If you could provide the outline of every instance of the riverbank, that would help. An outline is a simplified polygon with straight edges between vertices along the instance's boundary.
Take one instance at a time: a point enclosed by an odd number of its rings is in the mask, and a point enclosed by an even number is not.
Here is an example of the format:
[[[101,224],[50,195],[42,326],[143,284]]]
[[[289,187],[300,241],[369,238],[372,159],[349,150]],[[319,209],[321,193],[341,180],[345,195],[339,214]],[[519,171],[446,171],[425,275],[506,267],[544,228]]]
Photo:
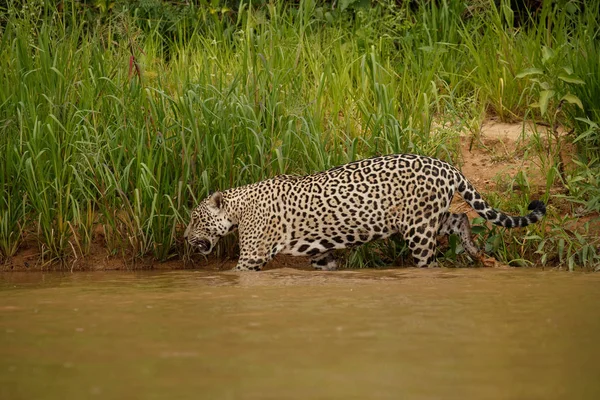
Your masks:
[[[482,123],[476,139],[471,135],[467,134],[460,135],[460,150],[458,154],[459,165],[462,171],[484,196],[501,197],[508,192],[515,192],[515,196],[524,193],[514,178],[519,174],[525,174],[529,186],[526,191],[534,198],[541,198],[545,192],[547,171],[542,170],[536,155],[527,151],[535,126],[501,122],[496,119],[488,119]],[[209,271],[219,271],[232,269],[236,262],[235,255],[220,257],[212,255],[207,258],[192,254],[184,260],[180,256],[160,262],[151,257],[133,259],[126,256],[111,256],[106,246],[102,226],[97,226],[94,232],[89,254],[80,259],[70,260],[64,265],[54,262],[45,263],[34,240],[25,241],[17,253],[10,259],[5,262],[1,270],[8,271],[33,271],[62,269],[91,271],[156,269],[161,270],[198,269]],[[557,195],[565,194],[565,187],[557,183],[551,187],[550,191],[555,197],[548,205],[549,212],[547,226],[558,224],[557,216],[568,217],[568,222],[564,229],[577,234],[600,237],[600,218],[597,213],[586,213],[578,215],[584,209],[575,207],[567,201],[561,201]],[[305,257],[280,256],[268,264],[265,269],[291,268],[311,270],[310,261]],[[466,212],[471,220],[479,218],[475,211],[457,195],[451,207],[454,212]],[[413,266],[410,257],[405,257],[381,267]],[[476,267],[481,265],[464,260],[463,264],[447,263],[448,267]],[[486,266],[509,267],[507,260],[496,260]],[[443,253],[448,251],[448,242],[442,238],[439,257],[443,260]],[[563,159],[568,166],[572,164],[571,156],[573,152],[566,149]],[[548,268],[565,268],[555,260],[544,266]],[[518,240],[527,234],[524,230],[515,230],[514,235]],[[182,225],[178,231],[184,230]]]
[[[440,158],[462,169],[493,206],[513,214],[523,214],[534,198],[549,204],[545,220],[522,231],[493,228],[474,218],[476,243],[500,263],[518,266],[556,266],[567,269],[597,269],[600,265],[598,218],[600,210],[600,66],[598,44],[600,3],[546,2],[528,12],[491,2],[403,2],[380,0],[370,2],[286,1],[212,3],[122,0],[106,8],[78,1],[10,1],[0,13],[0,259],[4,269],[45,268],[149,268],[174,263],[183,266],[204,264],[183,242],[182,233],[191,209],[209,193],[285,174],[305,175],[379,154],[416,153]],[[344,265],[351,268],[411,264],[403,242],[393,239],[340,254]],[[449,266],[464,266],[472,262],[453,239],[438,257]],[[236,258],[236,240],[228,239],[217,248],[216,260]]]

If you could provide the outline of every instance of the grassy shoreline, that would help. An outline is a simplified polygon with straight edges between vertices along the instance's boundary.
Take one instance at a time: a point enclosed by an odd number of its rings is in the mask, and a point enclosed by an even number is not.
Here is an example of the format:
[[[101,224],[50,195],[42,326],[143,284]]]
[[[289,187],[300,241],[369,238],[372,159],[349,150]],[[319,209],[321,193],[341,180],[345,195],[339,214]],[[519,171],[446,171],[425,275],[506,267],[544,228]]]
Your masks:
[[[527,156],[537,160],[547,179],[539,194],[522,175],[513,177],[526,189],[516,194],[489,193],[492,205],[517,214],[523,211],[531,197],[539,195],[552,206],[548,221],[525,232],[498,231],[482,226],[480,242],[494,257],[509,264],[599,268],[598,232],[566,229],[564,216],[583,214],[593,219],[600,209],[600,191],[597,180],[600,137],[600,68],[598,3],[548,3],[524,21],[517,22],[508,2],[482,4],[476,12],[460,2],[427,3],[415,7],[380,0],[366,7],[331,8],[330,4],[304,0],[292,6],[283,1],[216,9],[201,1],[183,9],[181,17],[162,15],[160,19],[129,1],[108,10],[96,9],[78,2],[64,1],[59,11],[52,2],[38,1],[36,10],[11,1],[1,20],[0,59],[0,181],[0,258],[6,263],[27,244],[37,248],[40,266],[57,265],[67,267],[89,256],[95,241],[101,241],[107,256],[129,260],[187,260],[192,256],[180,237],[190,209],[210,191],[249,183],[279,174],[306,174],[377,154],[411,152],[435,156],[459,165],[459,137],[466,132],[477,142],[483,120],[492,115],[506,121],[531,121],[552,127],[564,126],[568,135],[555,134],[557,129],[535,131],[528,145]],[[404,256],[401,242],[394,241],[365,247],[346,255],[349,266],[379,265]],[[236,256],[233,238],[218,248],[219,255]],[[465,259],[459,248],[450,246],[451,252],[440,256],[449,261]],[[565,168],[564,148],[573,149],[573,162]]]

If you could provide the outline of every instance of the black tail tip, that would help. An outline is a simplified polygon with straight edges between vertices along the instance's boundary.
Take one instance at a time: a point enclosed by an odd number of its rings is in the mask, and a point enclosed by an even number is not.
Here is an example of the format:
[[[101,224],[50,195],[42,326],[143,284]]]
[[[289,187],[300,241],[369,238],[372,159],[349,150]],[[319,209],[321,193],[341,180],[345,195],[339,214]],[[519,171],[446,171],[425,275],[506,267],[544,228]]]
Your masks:
[[[543,214],[544,216],[546,213],[546,208],[545,204],[541,201],[537,200],[535,200],[531,202],[528,207],[528,210],[533,211],[537,211]]]

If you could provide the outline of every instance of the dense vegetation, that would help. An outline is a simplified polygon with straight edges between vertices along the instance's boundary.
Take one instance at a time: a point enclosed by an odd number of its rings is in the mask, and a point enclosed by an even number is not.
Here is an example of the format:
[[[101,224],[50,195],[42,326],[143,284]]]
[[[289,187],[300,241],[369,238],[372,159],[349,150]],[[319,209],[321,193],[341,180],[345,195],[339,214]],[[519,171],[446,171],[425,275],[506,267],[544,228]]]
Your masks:
[[[375,154],[411,152],[435,156],[460,165],[457,152],[459,134],[466,131],[477,137],[482,120],[493,115],[505,121],[530,121],[551,127],[550,134],[535,133],[530,147],[549,173],[541,198],[551,203],[549,219],[523,233],[482,226],[476,230],[487,251],[504,262],[596,267],[599,261],[598,235],[582,224],[577,231],[564,228],[571,214],[552,207],[558,201],[593,217],[600,209],[600,77],[599,2],[555,1],[518,9],[506,1],[335,1],[194,1],[187,4],[154,0],[124,1],[4,1],[0,4],[0,241],[0,259],[9,260],[27,243],[38,247],[42,266],[54,261],[66,266],[90,253],[93,241],[102,240],[108,254],[131,261],[149,256],[157,260],[190,256],[180,237],[191,206],[212,190],[228,188],[284,173],[308,173]],[[392,240],[350,253],[349,266],[389,263],[406,253],[400,241]],[[486,194],[494,205],[515,213],[524,212],[531,195],[526,181],[520,193]],[[466,259],[455,239],[444,256],[448,264]],[[560,151],[566,143],[575,143],[574,164],[565,169]],[[234,254],[234,240],[226,240],[219,251]],[[552,135],[561,125],[570,135]],[[557,195],[549,189],[557,185],[566,189]]]

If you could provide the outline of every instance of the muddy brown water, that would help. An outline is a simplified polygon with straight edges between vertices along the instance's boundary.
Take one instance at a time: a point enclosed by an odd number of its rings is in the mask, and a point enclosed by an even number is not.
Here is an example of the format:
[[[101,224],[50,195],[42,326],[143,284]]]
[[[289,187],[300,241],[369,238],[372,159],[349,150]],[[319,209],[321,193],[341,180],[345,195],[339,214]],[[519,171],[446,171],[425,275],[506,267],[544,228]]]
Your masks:
[[[492,399],[600,399],[600,274],[578,274],[532,270],[500,270],[490,269],[426,270],[410,269],[316,272],[285,269],[253,273],[186,271],[169,272],[13,273],[0,274],[0,399],[74,399],[97,398],[122,399]]]

